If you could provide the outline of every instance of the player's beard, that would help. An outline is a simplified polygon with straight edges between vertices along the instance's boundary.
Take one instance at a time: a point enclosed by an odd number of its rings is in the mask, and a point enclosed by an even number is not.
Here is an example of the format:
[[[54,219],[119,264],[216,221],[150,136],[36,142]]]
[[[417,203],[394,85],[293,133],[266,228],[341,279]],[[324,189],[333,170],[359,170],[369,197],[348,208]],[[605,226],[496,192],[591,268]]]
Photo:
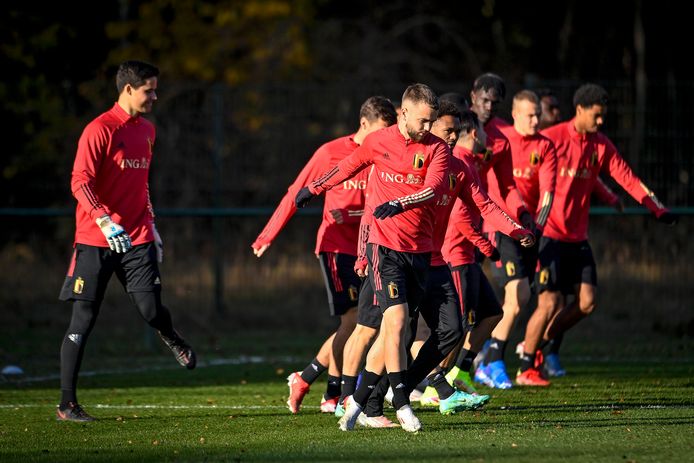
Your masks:
[[[426,132],[421,133],[421,134],[417,131],[413,129],[408,126],[406,126],[406,128],[408,135],[412,140],[419,143],[426,133]]]

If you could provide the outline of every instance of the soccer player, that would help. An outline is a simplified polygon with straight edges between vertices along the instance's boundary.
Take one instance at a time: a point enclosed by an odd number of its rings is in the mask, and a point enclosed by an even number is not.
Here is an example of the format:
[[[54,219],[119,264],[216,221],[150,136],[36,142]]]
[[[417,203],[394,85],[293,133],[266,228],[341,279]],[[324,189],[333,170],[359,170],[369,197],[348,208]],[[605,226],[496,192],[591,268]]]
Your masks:
[[[423,293],[433,245],[434,201],[437,192],[444,183],[449,161],[446,143],[428,132],[437,116],[438,99],[433,91],[425,84],[412,84],[403,93],[401,114],[398,124],[370,135],[359,148],[320,178],[299,192],[296,199],[297,205],[302,208],[313,196],[335,187],[369,165],[375,165],[371,180],[373,188],[365,206],[373,210],[373,220],[370,228],[367,252],[371,279],[379,306],[383,312],[382,330],[385,353],[385,367],[394,390],[393,404],[399,421],[405,431],[416,432],[422,427],[411,408],[405,391],[407,382],[407,358],[405,348],[405,337],[411,310],[415,309]],[[352,428],[364,404],[353,400],[348,403],[345,415],[341,420],[341,430]],[[366,370],[361,382],[372,385],[380,379],[379,373]]]
[[[478,132],[479,124],[473,111],[466,110],[460,113],[454,104],[444,100],[440,105],[439,116],[432,129],[432,133],[440,137],[449,144],[451,156],[447,190],[443,192],[438,200],[434,233],[434,248],[426,291],[418,310],[430,330],[430,334],[409,369],[409,390],[413,389],[429,372],[428,383],[437,390],[439,410],[444,415],[479,406],[488,400],[488,396],[471,395],[461,390],[455,391],[448,382],[442,367],[435,368],[455,347],[462,339],[461,303],[454,278],[441,252],[450,227],[458,228],[463,221],[470,223],[480,218],[480,214],[501,231],[521,241],[526,245],[532,245],[534,240],[530,231],[524,229],[493,203],[481,188],[475,171],[462,160],[452,156],[452,150],[456,145],[460,134],[467,138],[460,144],[465,148],[474,148],[477,136],[484,140],[483,132]],[[491,327],[482,335],[483,328],[473,330],[472,339],[479,338],[480,345],[489,334]],[[458,206],[460,217],[451,214],[454,204]],[[484,147],[484,143],[478,143],[477,147]],[[487,326],[481,322],[477,328]],[[465,323],[467,328],[472,328],[471,324]],[[493,319],[494,325],[499,317]],[[488,317],[482,316],[480,321]],[[454,219],[449,221],[449,215]]]
[[[159,71],[154,65],[137,61],[126,61],[118,67],[116,83],[119,96],[114,106],[87,125],[80,138],[72,172],[71,189],[76,201],[76,230],[73,254],[60,296],[61,300],[72,301],[72,317],[61,347],[61,383],[62,397],[57,409],[57,420],[85,422],[94,420],[78,403],[76,392],[77,379],[86,343],[96,321],[108,282],[114,272],[147,323],[154,328],[182,366],[192,370],[196,364],[196,354],[174,329],[170,313],[161,303],[161,284],[158,264],[162,258],[162,242],[154,224],[154,216],[149,196],[148,177],[155,137],[155,128],[143,115],[151,112],[156,96]]]
[[[540,271],[535,277],[539,294],[537,308],[527,324],[520,368],[516,378],[517,384],[531,386],[548,386],[550,382],[542,377],[538,365],[542,363],[535,355],[542,355],[538,350],[541,344],[564,333],[594,310],[597,290],[597,276],[594,258],[588,241],[589,197],[601,172],[609,175],[635,199],[650,210],[661,223],[674,224],[678,217],[669,211],[631,170],[610,140],[599,131],[605,119],[608,105],[608,94],[601,86],[586,83],[574,93],[575,118],[554,126],[542,132],[555,144],[557,156],[557,176],[554,205],[550,213],[539,248]],[[576,300],[570,305],[564,304],[565,294],[573,294]]]
[[[355,326],[360,280],[353,270],[356,258],[359,224],[364,206],[364,193],[367,182],[367,172],[365,171],[338,185],[326,195],[322,221],[318,231],[315,252],[319,259],[327,291],[331,316],[340,316],[340,324],[336,331],[324,342],[317,355],[302,372],[294,372],[288,376],[289,396],[287,403],[290,413],[298,413],[304,397],[309,391],[311,384],[328,368],[328,385],[321,402],[321,412],[334,413],[340,394],[340,382],[343,347]],[[297,210],[294,200],[297,193],[326,170],[352,153],[370,133],[392,125],[396,122],[395,107],[386,97],[374,96],[367,99],[361,106],[359,117],[359,127],[356,133],[338,138],[323,145],[316,151],[290,187],[266,225],[252,245],[254,255],[261,257]]]
[[[499,253],[479,232],[481,217],[466,201],[458,201],[452,210],[442,251],[445,260],[450,267],[459,297],[467,334],[464,343],[461,347],[447,376],[448,380],[458,389],[471,393],[476,393],[470,377],[472,362],[486,340],[501,318],[502,310],[490,285],[480,266],[476,261],[474,249],[476,244],[485,255],[495,260],[499,260]],[[481,153],[485,153],[489,145],[484,128],[474,111],[463,111],[461,120],[462,130],[456,148],[456,153],[469,169],[472,180],[481,182],[474,167],[474,162]],[[509,229],[503,221],[487,221],[496,226],[501,226],[500,231],[520,242],[525,247],[531,247],[535,242],[531,232],[522,228]],[[511,217],[507,220],[515,224]],[[454,359],[449,358],[447,364]]]
[[[541,234],[552,206],[555,185],[556,169],[556,156],[554,146],[550,140],[538,133],[540,111],[540,100],[536,94],[528,90],[523,90],[514,95],[512,108],[513,126],[500,129],[510,142],[513,164],[513,175],[516,186],[528,210],[534,212],[535,229]],[[507,374],[504,360],[504,356],[507,342],[517,316],[530,300],[530,280],[534,275],[537,258],[537,247],[523,248],[518,242],[508,238],[502,233],[494,232],[494,239],[502,259],[495,265],[497,280],[504,288],[503,317],[492,333],[483,361],[475,371],[475,380],[493,388],[507,389],[513,386]]]

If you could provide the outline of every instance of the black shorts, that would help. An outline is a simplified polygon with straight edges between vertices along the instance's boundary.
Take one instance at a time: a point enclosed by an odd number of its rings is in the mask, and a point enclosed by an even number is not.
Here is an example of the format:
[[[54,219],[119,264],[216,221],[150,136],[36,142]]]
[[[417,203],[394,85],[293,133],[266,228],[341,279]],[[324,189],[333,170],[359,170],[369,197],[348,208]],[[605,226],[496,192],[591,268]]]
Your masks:
[[[540,269],[534,278],[538,294],[545,290],[554,291],[560,291],[566,295],[575,293],[575,287],[583,282],[597,287],[597,275],[596,266],[591,247],[587,241],[577,242],[564,242],[544,237],[540,239],[539,253]]]
[[[333,316],[343,315],[350,309],[357,306],[359,295],[360,279],[354,270],[354,265],[356,261],[356,256],[341,253],[321,252],[319,258],[328,298],[330,313]]]
[[[501,306],[488,280],[479,264],[466,264],[450,268],[452,277],[460,298],[461,311],[463,318],[463,326],[468,330],[472,329],[478,322],[488,317],[500,315],[503,313]]]
[[[430,267],[425,293],[419,305],[418,311],[424,319],[428,327],[433,331],[439,329],[446,331],[460,330],[462,322],[459,297],[458,292],[454,284],[450,269],[446,265]]]
[[[413,253],[396,251],[383,246],[369,243],[367,247],[367,256],[369,261],[370,277],[379,306],[383,312],[394,305],[407,303],[411,315],[414,313],[424,293],[432,253]]]
[[[357,323],[364,326],[374,329],[379,329],[382,321],[382,312],[376,300],[371,281],[368,277],[362,279],[359,296],[358,309]]]
[[[108,282],[114,272],[127,292],[148,292],[161,287],[161,279],[157,262],[155,246],[152,242],[135,246],[129,251],[123,254],[117,253],[108,248],[92,246],[78,243],[75,246],[70,264],[59,298],[65,301],[71,300],[102,301]]]
[[[501,257],[500,261],[492,263],[494,278],[502,288],[509,282],[513,280],[526,278],[532,282],[537,265],[538,251],[537,245],[529,248],[523,247],[519,242],[500,232],[496,232],[494,238],[495,244]]]

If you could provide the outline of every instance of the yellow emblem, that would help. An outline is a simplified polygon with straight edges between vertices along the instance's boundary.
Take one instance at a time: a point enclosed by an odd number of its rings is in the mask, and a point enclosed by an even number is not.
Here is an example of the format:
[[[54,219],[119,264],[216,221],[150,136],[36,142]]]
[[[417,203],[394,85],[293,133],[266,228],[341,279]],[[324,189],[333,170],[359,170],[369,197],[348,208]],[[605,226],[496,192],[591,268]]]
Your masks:
[[[530,153],[530,165],[533,166],[537,165],[539,162],[540,158],[538,153],[534,151]]]
[[[348,289],[348,294],[351,301],[357,301],[358,299],[358,292],[357,288],[353,285],[349,285],[351,286]]]
[[[413,164],[414,169],[421,169],[424,167],[424,163],[425,159],[424,154],[420,153],[415,153],[414,157]]]
[[[516,273],[515,264],[512,262],[510,261],[506,263],[505,267],[507,275],[508,276],[510,277],[515,275]]]
[[[84,280],[80,277],[78,277],[75,281],[73,289],[74,294],[82,294],[84,287]]]
[[[598,159],[598,155],[597,151],[594,151],[591,156],[591,166],[593,166],[597,165]]]
[[[398,287],[396,283],[391,281],[388,285],[388,292],[391,299],[395,299],[398,298],[399,294]]]
[[[454,190],[456,186],[457,182],[455,175],[451,174],[449,174],[449,188],[450,190]]]
[[[548,282],[550,273],[548,268],[543,268],[540,273],[539,278],[539,283],[542,285],[546,285]]]

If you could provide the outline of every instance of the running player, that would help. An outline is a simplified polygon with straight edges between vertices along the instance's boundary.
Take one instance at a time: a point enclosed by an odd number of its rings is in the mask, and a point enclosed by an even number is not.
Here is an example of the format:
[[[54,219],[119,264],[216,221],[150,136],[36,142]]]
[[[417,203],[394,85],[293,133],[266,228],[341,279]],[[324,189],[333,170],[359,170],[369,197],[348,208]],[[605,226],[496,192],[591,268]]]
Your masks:
[[[608,94],[601,86],[586,83],[574,93],[575,118],[554,126],[543,132],[555,145],[557,156],[557,180],[555,194],[555,204],[550,213],[539,248],[540,272],[535,276],[539,294],[537,308],[527,324],[520,368],[516,378],[517,384],[532,386],[548,386],[550,382],[543,378],[538,366],[542,362],[537,357],[541,344],[564,333],[594,310],[597,290],[597,276],[594,258],[588,241],[589,197],[601,172],[609,175],[635,199],[650,210],[660,222],[674,224],[678,217],[669,211],[633,172],[620,155],[608,137],[599,132],[607,112]],[[572,304],[564,305],[565,294],[573,294],[576,299]]]
[[[373,187],[367,201],[367,208],[372,208],[374,217],[370,230],[367,251],[371,279],[378,303],[383,312],[382,328],[385,353],[385,367],[395,392],[393,402],[398,418],[404,430],[415,432],[421,428],[421,424],[411,409],[408,396],[405,392],[407,381],[407,358],[405,348],[405,336],[409,318],[419,302],[423,293],[433,245],[434,201],[437,192],[444,184],[449,158],[445,143],[428,132],[436,118],[439,102],[433,91],[425,84],[412,84],[403,93],[401,115],[398,124],[369,136],[359,148],[323,176],[299,192],[296,199],[297,205],[301,208],[315,195],[331,189],[369,165],[375,165],[371,180]],[[351,422],[352,428],[364,404],[351,400],[340,423]],[[380,379],[379,373],[366,370],[361,382],[372,385]]]
[[[528,210],[535,211],[534,219],[536,231],[541,234],[553,202],[556,172],[556,157],[554,146],[550,140],[538,133],[540,111],[540,101],[536,94],[528,90],[523,90],[514,95],[512,109],[513,125],[501,130],[510,142],[513,162],[513,174],[516,186]],[[493,388],[507,389],[513,386],[507,374],[504,357],[507,342],[515,321],[521,310],[530,300],[530,280],[533,276],[537,260],[537,247],[524,248],[517,242],[508,238],[502,233],[494,232],[494,238],[502,259],[495,265],[497,281],[505,288],[505,296],[503,304],[503,317],[494,330],[484,356],[484,360],[476,369],[475,380]],[[490,184],[496,180],[491,177]]]
[[[337,330],[324,342],[317,355],[302,372],[294,372],[288,376],[289,396],[287,403],[289,410],[295,414],[299,412],[304,396],[309,392],[310,385],[328,368],[328,385],[321,402],[321,412],[334,413],[340,394],[340,382],[343,348],[356,323],[356,311],[360,282],[353,270],[356,257],[358,229],[364,206],[364,193],[367,181],[366,170],[353,178],[340,184],[326,194],[321,225],[318,230],[315,252],[319,259],[327,291],[331,316],[340,316],[340,324]],[[395,123],[396,115],[394,105],[385,97],[375,96],[367,99],[362,105],[360,111],[359,129],[354,134],[338,138],[321,146],[314,154],[290,187],[264,228],[252,245],[254,255],[261,257],[297,210],[294,199],[299,191],[326,170],[352,153],[363,141],[367,135]]]
[[[60,295],[61,300],[72,301],[72,319],[63,340],[60,353],[62,398],[57,410],[57,420],[82,422],[95,420],[77,403],[76,384],[86,343],[95,323],[110,277],[115,273],[131,300],[148,324],[154,328],[182,366],[192,370],[196,364],[196,354],[174,329],[170,313],[161,303],[161,282],[158,264],[163,256],[161,239],[154,225],[154,216],[149,196],[148,175],[153,156],[155,127],[141,115],[151,112],[156,96],[159,71],[154,65],[138,61],[126,61],[119,66],[116,77],[118,99],[114,106],[87,125],[80,138],[72,172],[71,189],[76,201],[76,230],[73,255]]]

